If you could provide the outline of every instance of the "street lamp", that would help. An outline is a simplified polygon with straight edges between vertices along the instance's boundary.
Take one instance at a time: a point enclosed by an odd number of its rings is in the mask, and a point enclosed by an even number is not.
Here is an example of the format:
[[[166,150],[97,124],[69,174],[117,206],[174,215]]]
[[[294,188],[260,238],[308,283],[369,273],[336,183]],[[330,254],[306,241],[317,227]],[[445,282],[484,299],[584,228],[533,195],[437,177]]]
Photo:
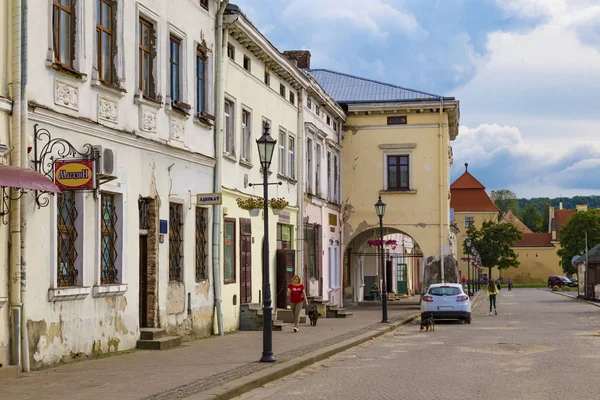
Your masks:
[[[382,202],[381,196],[380,195],[378,201],[375,205],[376,213],[379,218],[380,227],[381,249],[381,261],[382,279],[383,277],[382,286],[382,323],[388,323],[387,311],[386,274],[384,255],[383,248],[383,226],[382,219],[385,213],[386,204]]]
[[[471,246],[471,242],[469,237],[465,241],[467,249],[467,263],[468,261],[467,270],[468,274],[467,285],[467,292],[468,296],[472,297],[471,288],[472,285],[470,281],[471,279],[471,265],[470,260]]]
[[[275,362],[272,349],[272,303],[270,279],[269,252],[268,193],[268,172],[272,159],[276,143],[276,140],[269,135],[270,127],[266,123],[263,128],[263,134],[260,138],[256,140],[263,174],[264,212],[264,223],[263,258],[263,269],[262,273],[263,287],[263,350],[260,362]]]

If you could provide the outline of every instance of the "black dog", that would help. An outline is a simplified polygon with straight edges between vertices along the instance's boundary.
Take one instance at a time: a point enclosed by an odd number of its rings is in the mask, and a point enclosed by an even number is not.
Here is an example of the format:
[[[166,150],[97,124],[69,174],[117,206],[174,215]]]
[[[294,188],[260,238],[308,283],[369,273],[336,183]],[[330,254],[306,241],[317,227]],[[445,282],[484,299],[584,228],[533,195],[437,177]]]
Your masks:
[[[312,304],[314,305],[309,306],[308,309],[308,314],[307,312],[310,321],[310,325],[312,326],[316,326],[319,315],[318,311],[317,310],[316,305]]]
[[[431,329],[432,332],[435,331],[435,323],[432,315],[430,317],[425,319],[421,321],[420,328],[421,331],[424,330],[427,332]]]

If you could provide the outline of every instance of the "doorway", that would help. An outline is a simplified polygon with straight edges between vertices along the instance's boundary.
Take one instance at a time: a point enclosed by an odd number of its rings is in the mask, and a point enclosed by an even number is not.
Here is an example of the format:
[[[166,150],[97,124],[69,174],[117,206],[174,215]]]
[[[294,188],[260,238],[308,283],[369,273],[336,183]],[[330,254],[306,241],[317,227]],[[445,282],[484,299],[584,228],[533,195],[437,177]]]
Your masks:
[[[240,296],[240,304],[247,304],[252,302],[252,239],[251,220],[240,218]]]
[[[158,279],[157,281],[158,263],[158,213],[156,200],[151,198],[141,198],[138,200],[139,214],[139,322],[140,328],[151,328],[158,327],[157,316]]]

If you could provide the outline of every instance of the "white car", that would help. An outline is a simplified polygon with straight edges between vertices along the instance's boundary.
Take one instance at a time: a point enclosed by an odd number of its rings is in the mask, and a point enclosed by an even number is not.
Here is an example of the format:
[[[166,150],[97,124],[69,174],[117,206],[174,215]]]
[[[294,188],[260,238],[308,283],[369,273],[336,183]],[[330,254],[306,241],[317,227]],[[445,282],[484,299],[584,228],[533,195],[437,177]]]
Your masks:
[[[450,283],[439,283],[430,285],[426,293],[422,298],[421,307],[421,318],[423,320],[431,316],[435,319],[457,319],[462,320],[469,325],[471,322],[471,301],[469,297],[463,290],[462,285]]]

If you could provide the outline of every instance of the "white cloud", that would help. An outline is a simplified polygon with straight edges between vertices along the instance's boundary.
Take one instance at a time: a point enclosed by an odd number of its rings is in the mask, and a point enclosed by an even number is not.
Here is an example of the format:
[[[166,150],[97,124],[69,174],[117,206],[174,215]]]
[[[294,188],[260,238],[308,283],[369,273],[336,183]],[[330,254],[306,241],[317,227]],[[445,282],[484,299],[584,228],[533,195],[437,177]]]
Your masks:
[[[313,22],[320,24],[325,24],[324,28],[331,33],[343,31],[366,32],[375,40],[386,40],[392,31],[402,32],[410,37],[424,37],[428,34],[419,24],[413,15],[395,8],[385,0],[370,0],[366,2],[362,0],[293,0],[283,12],[283,20],[287,23],[296,23],[300,20],[303,24]],[[317,27],[318,31],[323,31]]]
[[[515,14],[524,17],[535,17],[552,15],[556,15],[566,11],[566,0],[496,0],[497,5],[509,14]]]

